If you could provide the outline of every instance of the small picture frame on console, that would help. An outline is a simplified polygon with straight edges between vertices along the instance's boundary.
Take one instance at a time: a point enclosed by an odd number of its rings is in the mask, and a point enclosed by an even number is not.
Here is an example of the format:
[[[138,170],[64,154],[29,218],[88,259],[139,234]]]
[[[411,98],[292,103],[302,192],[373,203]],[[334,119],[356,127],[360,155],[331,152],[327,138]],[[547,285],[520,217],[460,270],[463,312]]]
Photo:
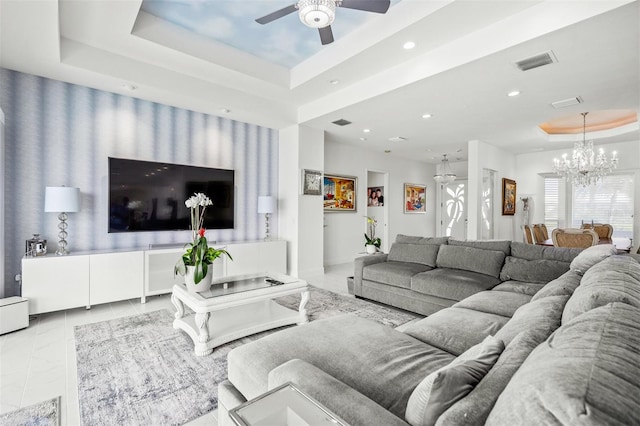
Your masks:
[[[516,210],[516,183],[514,180],[503,178],[502,181],[502,215],[514,215]]]

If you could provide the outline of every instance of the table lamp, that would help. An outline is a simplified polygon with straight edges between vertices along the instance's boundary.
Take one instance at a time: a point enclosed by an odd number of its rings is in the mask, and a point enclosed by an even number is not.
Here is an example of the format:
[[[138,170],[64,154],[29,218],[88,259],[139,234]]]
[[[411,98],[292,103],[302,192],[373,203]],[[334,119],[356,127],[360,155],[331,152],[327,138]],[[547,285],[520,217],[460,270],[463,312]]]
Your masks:
[[[275,206],[275,201],[274,197],[270,196],[259,196],[258,201],[258,213],[265,213],[265,236],[264,241],[269,240],[269,215],[274,212]]]
[[[60,231],[58,234],[59,239],[58,244],[58,248],[55,255],[66,255],[70,253],[67,250],[67,243],[66,239],[68,235],[66,231],[67,227],[67,222],[68,217],[67,213],[74,212],[78,212],[80,208],[80,192],[79,188],[67,187],[62,186],[60,187],[46,187],[45,192],[45,212],[55,212],[59,213],[58,218],[60,222],[58,226]]]

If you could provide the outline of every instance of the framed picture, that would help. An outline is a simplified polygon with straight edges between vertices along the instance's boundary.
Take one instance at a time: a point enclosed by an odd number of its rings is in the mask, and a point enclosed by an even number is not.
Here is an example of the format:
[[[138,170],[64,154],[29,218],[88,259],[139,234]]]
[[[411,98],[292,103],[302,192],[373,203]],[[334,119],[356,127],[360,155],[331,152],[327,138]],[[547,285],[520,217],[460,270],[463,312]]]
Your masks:
[[[384,186],[376,186],[372,187],[367,187],[367,207],[373,207],[384,206]]]
[[[426,213],[426,185],[414,184],[408,183],[404,183],[404,213]]]
[[[325,174],[323,182],[324,211],[339,212],[337,211],[352,212],[356,212],[356,208],[357,178],[349,176],[329,175]]]
[[[302,195],[322,195],[322,172],[314,170],[303,169],[302,176]]]
[[[516,183],[514,180],[503,178],[502,181],[502,215],[514,215],[516,208]]]

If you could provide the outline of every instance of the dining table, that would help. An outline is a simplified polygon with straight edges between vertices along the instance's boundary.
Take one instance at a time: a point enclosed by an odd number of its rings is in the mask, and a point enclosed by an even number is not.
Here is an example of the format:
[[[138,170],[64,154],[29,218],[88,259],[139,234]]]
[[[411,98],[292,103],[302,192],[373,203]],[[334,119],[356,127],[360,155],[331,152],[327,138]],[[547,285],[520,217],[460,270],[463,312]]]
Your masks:
[[[617,237],[612,238],[599,238],[598,244],[613,244],[619,252],[624,252],[629,253],[631,249],[632,245],[630,238]],[[551,238],[542,241],[536,242],[537,245],[548,246],[554,246],[553,242]]]

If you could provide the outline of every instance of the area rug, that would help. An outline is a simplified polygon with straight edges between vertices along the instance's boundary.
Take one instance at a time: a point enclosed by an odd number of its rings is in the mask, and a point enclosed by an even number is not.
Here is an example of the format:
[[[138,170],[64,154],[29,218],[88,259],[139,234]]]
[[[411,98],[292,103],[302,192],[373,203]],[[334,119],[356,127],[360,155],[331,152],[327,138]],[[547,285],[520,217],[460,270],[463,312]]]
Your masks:
[[[227,379],[227,354],[231,349],[277,331],[272,330],[246,337],[219,347],[210,355],[202,357],[195,356],[191,339],[183,332],[172,328],[173,313],[166,310],[153,312],[75,327],[78,376],[78,389],[81,421],[83,425],[138,425],[142,424],[165,425],[180,425],[197,418],[217,408],[217,384]],[[313,287],[307,309],[311,321],[336,315],[349,313],[395,327],[417,318],[418,316],[365,301],[347,297]],[[287,296],[275,300],[281,304],[296,310],[300,300],[299,296]]]
[[[14,426],[18,425],[25,426],[60,426],[60,395],[58,397],[31,405],[17,410],[0,415],[0,425]]]

